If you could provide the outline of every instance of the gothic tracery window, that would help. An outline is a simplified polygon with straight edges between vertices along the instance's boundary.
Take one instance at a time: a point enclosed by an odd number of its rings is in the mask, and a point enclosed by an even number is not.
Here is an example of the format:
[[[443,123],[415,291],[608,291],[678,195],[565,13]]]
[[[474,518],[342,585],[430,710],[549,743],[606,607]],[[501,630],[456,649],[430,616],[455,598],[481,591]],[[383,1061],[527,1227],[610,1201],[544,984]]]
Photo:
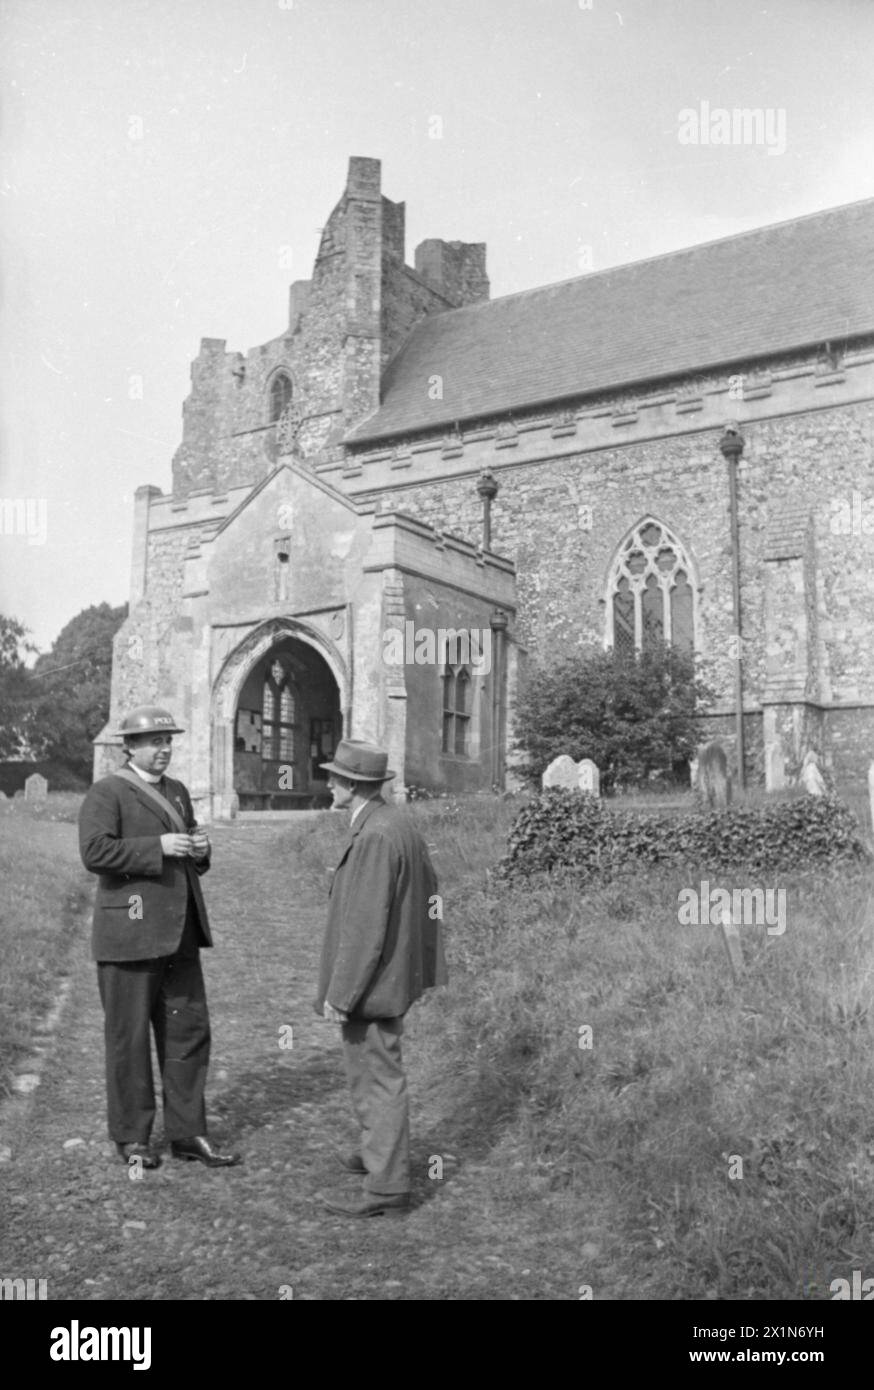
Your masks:
[[[285,409],[291,401],[293,393],[292,381],[286,373],[280,372],[273,379],[270,385],[270,423],[277,423]]]
[[[279,660],[275,660],[265,676],[263,691],[262,720],[262,758],[273,761],[293,761],[294,751],[295,703],[291,678]]]
[[[611,568],[607,594],[607,644],[619,655],[631,655],[635,652],[651,650],[664,642],[689,655],[695,651],[695,606],[690,564],[679,541],[662,523],[650,517],[639,523],[620,546]]]

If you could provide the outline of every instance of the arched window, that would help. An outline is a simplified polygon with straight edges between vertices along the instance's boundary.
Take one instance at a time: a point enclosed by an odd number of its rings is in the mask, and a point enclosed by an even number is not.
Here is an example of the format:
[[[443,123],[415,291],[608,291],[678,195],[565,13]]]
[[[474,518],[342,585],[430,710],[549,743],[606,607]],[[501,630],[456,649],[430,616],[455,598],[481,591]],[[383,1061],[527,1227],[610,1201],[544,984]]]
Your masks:
[[[472,704],[470,670],[465,666],[447,667],[443,677],[443,731],[442,750],[444,754],[467,757],[470,749],[470,731]]]
[[[295,703],[290,676],[277,659],[266,674],[263,690],[262,721],[262,758],[272,761],[292,761],[294,754]]]
[[[610,571],[607,589],[607,645],[620,655],[630,655],[637,651],[653,649],[664,642],[689,655],[695,651],[695,598],[690,563],[679,541],[662,523],[650,517],[640,522],[620,545]]]
[[[272,380],[270,387],[270,423],[277,423],[285,409],[291,401],[293,393],[292,381],[286,373],[280,371]]]

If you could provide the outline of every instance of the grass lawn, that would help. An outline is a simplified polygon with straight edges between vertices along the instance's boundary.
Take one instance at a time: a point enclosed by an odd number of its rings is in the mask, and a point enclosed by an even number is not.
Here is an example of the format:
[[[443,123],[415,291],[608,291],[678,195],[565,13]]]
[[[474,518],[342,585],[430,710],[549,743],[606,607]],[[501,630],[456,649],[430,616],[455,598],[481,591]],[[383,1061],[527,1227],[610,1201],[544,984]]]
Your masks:
[[[83,935],[82,912],[88,900],[89,884],[67,822],[76,819],[82,795],[70,793],[51,793],[43,807],[27,806],[23,799],[7,801],[0,808],[0,877],[3,887],[0,916],[0,1099],[9,1093],[14,1066],[26,1052],[36,1029],[48,1010],[73,942]]]
[[[454,1152],[475,1153],[490,1166],[493,1200],[506,1211],[540,1208],[545,1251],[560,1230],[586,1229],[580,1269],[595,1298],[744,1299],[828,1298],[830,1281],[867,1266],[874,1233],[874,1049],[874,875],[870,868],[782,876],[762,887],[786,890],[786,929],[780,935],[755,926],[741,928],[744,971],[734,984],[719,927],[679,925],[678,893],[709,877],[705,864],[695,876],[635,871],[606,887],[581,889],[567,873],[507,886],[490,879],[519,802],[483,797],[418,803],[410,809],[432,848],[444,899],[451,985],[425,1000],[414,1016],[415,1050],[423,1063],[417,1085],[446,1117]],[[298,844],[297,874],[316,889],[330,859],[323,828],[315,826]],[[713,885],[743,889],[755,880],[709,875]]]
[[[45,1267],[61,1295],[76,1284],[90,1297],[276,1298],[279,1286],[295,1284],[295,1298],[490,1299],[671,1299],[828,1300],[833,1279],[870,1275],[874,1217],[874,874],[869,867],[787,875],[761,886],[786,889],[785,932],[742,926],[743,972],[734,984],[718,927],[680,925],[677,894],[717,875],[629,872],[607,886],[582,888],[567,872],[507,886],[487,872],[502,855],[519,800],[485,796],[416,803],[409,809],[432,849],[443,899],[451,986],[426,997],[409,1016],[405,1049],[414,1103],[415,1207],[406,1221],[353,1224],[327,1219],[311,1199],[349,1112],[337,1047],[309,1008],[329,874],[347,832],[345,817],[329,814],[295,824],[216,829],[216,863],[209,886],[219,948],[206,966],[216,1039],[210,1091],[219,1129],[245,1147],[245,1166],[210,1182],[166,1163],[152,1182],[133,1183],[98,1151],[103,1118],[97,1008],[85,939],[76,946],[81,982],[71,1010],[66,1054],[37,1102],[38,1152],[9,1165],[20,1216],[13,1253],[38,1237],[55,1242]],[[4,876],[15,887],[2,941],[17,989],[3,985],[3,1028],[20,1044],[70,942],[69,922],[85,885],[67,827],[28,818],[18,809],[0,823]],[[295,1022],[294,1051],[277,1048],[280,1025]],[[751,887],[749,879],[721,880],[722,888]],[[68,833],[63,855],[52,835]]]
[[[557,1225],[598,1221],[591,1281],[595,1298],[606,1266],[613,1290],[627,1297],[758,1299],[827,1298],[829,1282],[869,1265],[874,1225],[874,1048],[874,876],[870,868],[785,876],[764,886],[786,891],[786,929],[780,936],[754,926],[740,928],[745,967],[738,985],[732,982],[719,927],[678,924],[678,893],[708,877],[706,864],[695,875],[634,873],[608,887],[581,889],[568,874],[510,887],[489,883],[483,869],[500,854],[510,807],[485,801],[480,809],[460,803],[416,810],[440,865],[452,974],[452,988],[426,1003],[428,1081],[451,1112],[466,1116],[467,1138],[489,1154],[497,1191],[516,1203],[551,1196]],[[753,879],[709,877],[728,889],[751,886]]]

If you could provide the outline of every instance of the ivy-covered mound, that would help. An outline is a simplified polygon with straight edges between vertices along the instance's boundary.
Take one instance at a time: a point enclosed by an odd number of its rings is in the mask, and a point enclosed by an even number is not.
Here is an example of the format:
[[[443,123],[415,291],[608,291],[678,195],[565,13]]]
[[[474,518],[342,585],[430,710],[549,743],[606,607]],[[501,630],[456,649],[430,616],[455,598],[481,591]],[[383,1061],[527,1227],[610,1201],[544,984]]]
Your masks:
[[[705,866],[711,871],[743,868],[752,872],[770,873],[871,858],[851,810],[834,796],[801,795],[796,799],[761,805],[740,803],[720,812],[697,810],[678,815],[609,810],[600,799],[563,788],[547,789],[523,808],[510,830],[507,852],[498,864],[498,876],[509,878],[560,868],[571,869],[584,880],[655,866]]]

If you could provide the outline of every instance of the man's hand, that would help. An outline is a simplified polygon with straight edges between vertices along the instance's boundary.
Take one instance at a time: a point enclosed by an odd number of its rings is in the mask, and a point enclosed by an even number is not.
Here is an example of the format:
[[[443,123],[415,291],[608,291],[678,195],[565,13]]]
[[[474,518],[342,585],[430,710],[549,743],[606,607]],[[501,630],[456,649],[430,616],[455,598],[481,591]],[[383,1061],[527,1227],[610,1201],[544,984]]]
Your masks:
[[[327,1021],[342,1024],[348,1022],[348,1016],[344,1011],[334,1008],[331,1004],[326,1001],[323,1010],[323,1018]]]
[[[210,842],[206,831],[201,828],[195,828],[192,832],[190,837],[192,846],[192,855],[196,860],[200,860],[208,856],[210,852]]]
[[[193,854],[192,837],[187,834],[167,833],[160,837],[162,853],[165,857],[182,858],[188,857]]]

